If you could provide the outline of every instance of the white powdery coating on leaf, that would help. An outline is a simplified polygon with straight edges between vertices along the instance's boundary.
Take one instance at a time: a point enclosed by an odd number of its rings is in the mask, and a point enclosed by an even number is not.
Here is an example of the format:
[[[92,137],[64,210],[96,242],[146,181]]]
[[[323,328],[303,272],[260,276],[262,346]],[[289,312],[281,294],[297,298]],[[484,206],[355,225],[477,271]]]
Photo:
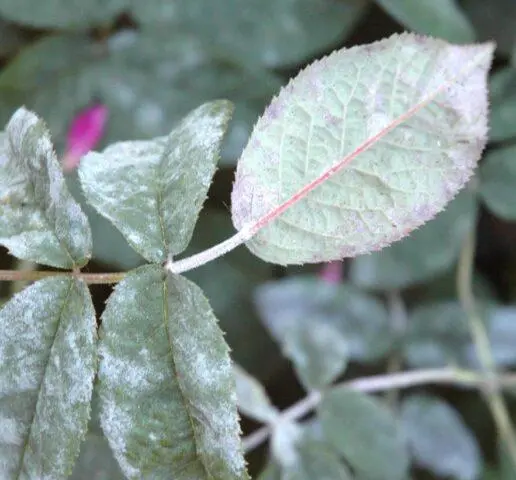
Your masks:
[[[200,452],[208,472],[210,472],[210,464],[218,462],[221,457],[234,476],[241,475],[246,470],[241,448],[238,423],[236,389],[228,350],[208,302],[199,287],[182,277],[174,276],[169,281],[172,298],[180,298],[181,302],[170,305],[170,318],[172,350],[178,353],[173,354],[179,374],[178,381],[184,394],[190,398],[188,404],[194,407],[188,412],[195,420],[194,427],[197,431]],[[180,297],[173,291],[176,287]]]
[[[80,179],[87,199],[99,213],[108,219],[118,228],[135,250],[150,262],[157,263],[164,261],[170,254],[175,255],[185,249],[191,237],[195,223],[213,176],[224,132],[227,126],[231,110],[228,101],[215,101],[201,106],[184,118],[168,136],[144,142],[123,142],[112,145],[101,154],[91,153],[84,158],[79,169]]]
[[[0,312],[0,322],[4,327],[4,335],[0,341],[0,353],[2,360],[0,367],[0,404],[3,416],[0,422],[0,461],[7,460],[1,468],[10,474],[4,478],[24,474],[29,478],[60,478],[71,469],[87,428],[95,367],[95,317],[88,290],[84,284],[70,278],[54,277],[37,282],[12,298]]]
[[[23,438],[25,434],[24,430],[17,419],[1,416],[0,417],[0,444],[4,444],[17,446],[21,446],[23,442]]]
[[[52,145],[49,133],[43,123],[32,113],[21,107],[13,116],[7,126],[6,137],[1,148],[7,159],[0,172],[0,195],[2,199],[0,221],[0,242],[12,251],[18,257],[57,267],[68,268],[84,264],[91,254],[91,234],[86,216],[68,192],[63,175]]]
[[[232,221],[238,230],[255,224],[282,205],[286,205],[306,186],[338,166],[338,171],[261,229],[246,245],[264,260],[282,264],[329,261],[374,251],[402,238],[437,214],[468,181],[485,145],[487,126],[487,99],[486,78],[493,52],[493,44],[460,47],[452,46],[443,41],[405,33],[375,43],[336,52],[308,67],[289,83],[271,103],[257,123],[239,162],[232,197]],[[343,160],[353,152],[360,150],[373,136],[382,133],[381,137],[345,166]]]
[[[159,476],[161,472],[179,472],[188,465],[183,477],[241,479],[245,478],[244,460],[241,451],[235,393],[227,348],[206,300],[199,289],[181,277],[165,278],[160,266],[146,266],[135,270],[119,283],[109,301],[102,318],[103,332],[101,337],[99,378],[102,410],[101,421],[105,434],[124,472],[131,478],[140,478],[142,471]]]

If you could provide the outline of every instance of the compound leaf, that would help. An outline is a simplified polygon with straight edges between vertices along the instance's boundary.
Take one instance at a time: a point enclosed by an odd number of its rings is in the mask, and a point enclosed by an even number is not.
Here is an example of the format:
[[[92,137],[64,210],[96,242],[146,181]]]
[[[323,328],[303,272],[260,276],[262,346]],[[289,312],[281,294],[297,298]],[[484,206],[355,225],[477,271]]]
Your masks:
[[[203,204],[215,170],[223,137],[233,109],[229,102],[221,100],[204,104],[193,111],[165,138],[161,137],[150,141],[122,142],[110,146],[102,153],[93,152],[85,156],[80,166],[79,175],[87,199],[98,212],[110,220],[122,233],[133,248],[150,262],[163,262],[168,256],[182,252],[188,245],[200,210]]]
[[[7,126],[5,134],[0,136],[0,243],[8,248],[15,256],[55,267],[70,268],[83,266],[90,259],[92,246],[91,233],[87,218],[69,192],[52,146],[49,133],[44,124],[37,116],[21,107],[13,116]]]
[[[54,277],[37,282],[12,298],[0,311],[0,323],[3,327],[0,342],[0,456],[0,478],[7,480],[21,479],[66,478],[70,473],[87,430],[96,364],[96,327],[95,314],[88,289],[84,283],[69,277]]]
[[[323,395],[323,399],[318,409],[323,431],[328,441],[347,461],[354,469],[359,478],[366,478],[370,480],[405,480],[409,464],[409,457],[401,431],[397,425],[396,420],[388,410],[376,401],[359,392],[350,390],[345,387],[341,386],[334,388]]]
[[[404,33],[375,43],[336,52],[306,68],[281,91],[258,121],[239,161],[232,196],[232,216],[235,227],[242,232],[251,251],[266,261],[282,264],[314,263],[351,257],[385,247],[435,216],[450,201],[469,179],[485,145],[487,128],[487,100],[486,77],[492,56],[494,45],[454,46],[442,41]]]
[[[101,399],[101,426],[122,469],[128,478],[232,480],[247,478],[240,442],[234,379],[226,344],[209,305],[200,288],[183,277],[175,275],[166,276],[160,266],[144,266],[132,271],[116,288],[108,302],[102,318],[100,350],[99,391]]]

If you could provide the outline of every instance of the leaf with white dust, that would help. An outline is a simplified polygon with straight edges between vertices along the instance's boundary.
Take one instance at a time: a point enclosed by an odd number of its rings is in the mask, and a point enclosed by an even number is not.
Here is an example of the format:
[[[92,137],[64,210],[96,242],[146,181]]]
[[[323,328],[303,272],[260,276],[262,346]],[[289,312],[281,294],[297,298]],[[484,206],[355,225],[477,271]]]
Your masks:
[[[232,104],[224,99],[204,104],[193,111],[178,124],[167,137],[161,137],[148,141],[132,141],[116,143],[101,153],[91,152],[81,161],[79,175],[86,198],[97,211],[116,226],[135,250],[150,262],[161,263],[170,255],[175,255],[183,251],[190,241],[197,218],[203,204],[216,167],[223,138],[233,111]]]
[[[6,247],[17,257],[56,267],[71,268],[86,264],[91,255],[92,242],[90,229],[87,218],[68,190],[45,124],[34,114],[20,107],[7,125],[5,135],[0,136],[0,243]]]
[[[251,251],[266,261],[282,264],[314,263],[351,257],[380,249],[405,236],[440,212],[470,178],[486,143],[487,121],[487,97],[486,78],[495,46],[490,43],[457,47],[443,41],[410,34],[402,34],[371,44],[340,50],[309,66],[290,82],[271,103],[257,123],[239,162],[232,194],[232,216],[235,227],[242,232]]]
[[[96,322],[94,309],[87,286],[81,281],[68,277],[60,276],[39,281],[13,297],[0,311],[0,323],[3,327],[0,348],[0,479],[5,480],[60,479],[67,478],[79,453],[80,445],[87,432],[94,376],[97,364],[96,353]]]
[[[166,275],[160,266],[147,265],[132,271],[118,285],[108,302],[102,318],[100,350],[99,388],[101,408],[101,425],[122,470],[129,479],[151,478],[158,480],[247,480],[239,433],[235,384],[227,346],[209,305],[200,288],[185,278],[177,275]]]

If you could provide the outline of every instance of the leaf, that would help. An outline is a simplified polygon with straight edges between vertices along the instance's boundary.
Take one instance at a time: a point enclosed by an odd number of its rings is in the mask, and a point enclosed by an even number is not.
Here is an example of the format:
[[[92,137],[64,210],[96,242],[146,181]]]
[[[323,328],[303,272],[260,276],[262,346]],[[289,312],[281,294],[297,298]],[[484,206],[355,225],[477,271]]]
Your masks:
[[[158,138],[151,141],[125,142],[112,145],[101,154],[93,152],[85,156],[79,168],[79,175],[86,198],[98,212],[111,221],[121,232],[133,248],[150,262],[164,262],[168,256],[182,252],[187,246],[191,238],[197,217],[205,199],[214,174],[223,136],[233,108],[229,102],[221,100],[202,105],[185,117],[179,125],[175,127],[167,138]]]
[[[366,478],[370,480],[404,480],[409,466],[409,458],[402,435],[392,414],[379,403],[363,394],[340,386],[324,394],[318,410],[323,429],[328,441],[346,460],[356,472],[359,478]]]
[[[145,2],[134,2],[133,13],[138,20],[155,28],[156,24],[165,24],[168,29],[186,30],[217,45],[226,54],[236,55],[238,59],[251,64],[262,64],[267,67],[274,68],[298,63],[338,42],[351,31],[365,11],[369,0],[348,0],[341,2],[334,0],[292,0],[287,2],[271,0],[247,0],[244,6],[239,0],[227,0],[220,2],[205,0],[190,2],[163,0],[149,0]]]
[[[100,351],[99,390],[101,397],[101,425],[124,474],[129,478],[230,480],[247,478],[240,444],[234,380],[227,348],[207,301],[197,286],[180,276],[166,276],[160,266],[145,266],[131,272],[118,285],[109,300],[103,315]]]
[[[477,201],[471,190],[464,190],[447,206],[446,210],[438,214],[435,220],[415,231],[408,237],[379,252],[359,257],[353,260],[350,270],[350,279],[360,287],[380,289],[396,289],[405,288],[414,284],[426,281],[451,268],[458,258],[465,237],[475,224]]]
[[[284,280],[264,284],[255,292],[255,302],[263,322],[273,336],[280,344],[285,355],[292,361],[301,380],[308,389],[319,389],[329,384],[342,373],[346,366],[348,358],[364,361],[376,360],[386,354],[392,346],[393,338],[390,334],[389,320],[385,309],[379,301],[349,285],[334,285],[309,277],[291,277]]]
[[[516,136],[516,70],[513,65],[499,70],[492,75],[490,81],[490,96],[491,112],[489,136],[490,140],[494,142],[504,141]]]
[[[516,205],[514,193],[516,185],[516,146],[506,146],[489,152],[485,157],[480,169],[480,179],[479,192],[481,197],[491,211],[498,216],[507,220],[516,220]]]
[[[431,471],[439,477],[451,477],[461,480],[474,480],[478,478],[481,470],[481,453],[474,436],[464,424],[459,414],[450,406],[438,398],[426,395],[412,395],[403,400],[401,408],[401,418],[404,432],[411,451],[418,465]]]
[[[281,480],[311,480],[315,479],[324,480],[352,480],[351,475],[335,453],[330,450],[325,446],[321,444],[309,442],[306,442],[298,447],[299,458],[295,465],[284,470]]]
[[[476,30],[477,36],[480,40],[494,40],[497,45],[497,53],[500,54],[510,55],[516,41],[516,32],[514,29],[514,20],[516,13],[516,6],[513,0],[491,0],[487,2],[484,0],[462,0],[461,3],[463,11],[467,14]]]
[[[5,246],[17,257],[56,267],[69,268],[80,267],[87,263],[91,255],[91,232],[86,217],[67,189],[62,172],[55,155],[49,134],[44,124],[37,116],[21,107],[13,116],[6,128],[6,136],[0,138],[0,215],[0,244]]]
[[[225,335],[226,340],[230,347],[232,359],[262,379],[266,379],[285,366],[282,355],[259,319],[251,300],[252,291],[260,284],[272,278],[272,266],[262,261],[245,249],[235,249],[214,262],[210,262],[199,269],[190,270],[184,274],[202,289],[209,301]],[[204,208],[201,212],[190,244],[183,255],[187,256],[195,254],[227,239],[235,232],[226,209]]]
[[[257,379],[253,377],[237,364],[233,364],[233,372],[235,377],[238,407],[241,412],[247,416],[264,423],[270,423],[275,420],[279,412],[271,403],[264,388]]]
[[[82,28],[93,25],[103,25],[117,14],[121,13],[127,5],[128,0],[91,0],[87,1],[49,0],[42,2],[38,0],[0,0],[0,15],[15,22],[41,28]]]
[[[93,240],[92,255],[92,260],[123,270],[128,270],[140,266],[144,263],[144,259],[131,248],[123,236],[119,231],[111,222],[99,214],[86,200],[76,170],[74,172],[66,176],[67,184],[70,191],[79,203],[82,209],[87,216],[92,233]]]
[[[442,367],[451,365],[470,366],[476,357],[468,325],[467,317],[461,305],[455,301],[446,301],[420,305],[410,312],[404,347],[404,355],[408,364],[413,368]]]
[[[96,363],[96,327],[95,314],[88,289],[84,283],[71,277],[60,276],[39,281],[13,297],[0,311],[0,323],[2,327],[2,336],[0,342],[0,397],[0,477],[6,480],[26,478],[50,479],[65,478],[70,474],[87,429]]]
[[[494,360],[497,366],[504,367],[516,365],[516,350],[514,346],[516,343],[516,306],[498,306],[490,309],[488,317],[488,333]]]
[[[380,249],[403,237],[441,211],[470,177],[485,144],[487,103],[486,76],[493,50],[492,44],[462,47],[450,45],[442,41],[403,33],[375,43],[336,52],[306,68],[274,99],[258,122],[238,164],[232,196],[232,216],[234,225],[247,240],[248,249],[264,260],[281,264],[317,263],[350,257]]]
[[[277,76],[262,69],[248,69],[225,58],[213,50],[212,42],[204,42],[192,34],[149,26],[139,31],[123,30],[99,43],[86,36],[68,34],[44,38],[18,55],[0,74],[0,93],[5,91],[2,105],[16,95],[16,105],[22,103],[42,115],[52,131],[58,152],[64,151],[67,130],[76,113],[98,98],[109,108],[109,126],[101,146],[124,140],[147,139],[168,134],[171,128],[193,109],[205,102],[218,98],[226,98],[236,104],[236,110],[223,152],[226,163],[234,163],[242,149],[260,112],[282,83]]]
[[[460,43],[466,43],[475,41],[475,33],[473,28],[469,21],[457,4],[456,0],[419,0],[417,3],[412,0],[376,0],[379,5],[390,15],[403,25],[416,32],[442,38],[451,42]]]

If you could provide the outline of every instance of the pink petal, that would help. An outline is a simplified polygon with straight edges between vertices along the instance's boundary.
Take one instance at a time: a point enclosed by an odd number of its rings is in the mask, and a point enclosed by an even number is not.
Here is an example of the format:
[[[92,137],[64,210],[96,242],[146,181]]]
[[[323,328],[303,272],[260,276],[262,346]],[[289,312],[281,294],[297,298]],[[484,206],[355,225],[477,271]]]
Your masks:
[[[324,281],[331,284],[337,284],[341,283],[343,279],[342,266],[342,261],[332,261],[334,262],[325,263],[319,273],[319,277]]]
[[[63,160],[63,169],[67,172],[78,167],[81,158],[98,144],[102,137],[105,131],[108,117],[108,109],[106,105],[97,103],[80,112],[73,120],[68,131],[66,148]]]

